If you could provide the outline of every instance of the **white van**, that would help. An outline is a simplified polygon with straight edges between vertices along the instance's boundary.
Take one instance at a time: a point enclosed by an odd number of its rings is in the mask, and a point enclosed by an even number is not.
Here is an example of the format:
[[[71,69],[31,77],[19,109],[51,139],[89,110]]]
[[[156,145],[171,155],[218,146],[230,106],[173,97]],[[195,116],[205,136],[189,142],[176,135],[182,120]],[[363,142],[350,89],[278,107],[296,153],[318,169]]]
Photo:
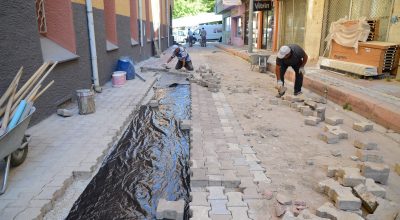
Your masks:
[[[174,31],[173,32],[174,40],[178,43],[185,43],[186,41],[187,35],[187,31],[185,30],[176,30]]]
[[[204,27],[207,33],[206,38],[207,41],[215,40],[221,42],[222,40],[222,24],[206,24],[204,25],[200,25],[194,30],[193,35],[195,41],[199,41],[201,39],[200,34],[200,30]]]

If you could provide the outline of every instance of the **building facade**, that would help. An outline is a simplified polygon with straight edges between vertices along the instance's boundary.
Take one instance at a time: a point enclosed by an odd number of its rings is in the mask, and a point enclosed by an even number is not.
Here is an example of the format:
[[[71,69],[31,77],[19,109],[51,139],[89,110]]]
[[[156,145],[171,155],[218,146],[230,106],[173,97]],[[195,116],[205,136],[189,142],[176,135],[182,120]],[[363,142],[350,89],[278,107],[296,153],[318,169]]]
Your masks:
[[[249,6],[249,0],[238,1],[237,5],[224,5],[223,0],[216,0],[216,7],[215,5],[216,13],[223,14],[223,25],[224,29],[223,38],[223,43],[241,47],[242,46],[247,45],[248,39]],[[271,2],[272,8],[271,10],[257,11],[253,12],[253,48],[272,50],[274,49],[274,41],[275,20],[274,3],[279,1],[263,0],[265,2]]]
[[[15,1],[1,1],[0,6],[1,19],[0,28],[0,65],[0,95],[5,91],[20,67],[24,65],[24,73],[20,83],[24,83],[44,62],[58,61],[59,63],[46,80],[47,81],[55,80],[54,84],[35,104],[37,109],[32,122],[36,123],[54,113],[60,105],[75,99],[75,89],[90,88],[93,83],[91,54],[90,49],[87,9],[85,0],[41,0],[29,1],[17,0]],[[165,51],[172,43],[171,22],[172,16],[173,0],[92,0],[94,26],[95,48],[97,55],[98,80],[101,85],[109,81],[114,70],[118,59],[122,56],[132,57],[135,62],[144,60],[154,55],[156,46]]]

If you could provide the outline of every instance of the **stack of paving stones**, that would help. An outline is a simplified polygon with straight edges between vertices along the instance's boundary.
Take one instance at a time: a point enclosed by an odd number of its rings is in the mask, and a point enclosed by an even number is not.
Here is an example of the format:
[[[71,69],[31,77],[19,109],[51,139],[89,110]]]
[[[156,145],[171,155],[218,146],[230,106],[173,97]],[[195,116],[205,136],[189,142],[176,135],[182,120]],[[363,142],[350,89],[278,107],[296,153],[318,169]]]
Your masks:
[[[240,126],[235,117],[231,108],[227,102],[223,93],[213,93],[209,91],[205,87],[192,83],[191,85],[192,107],[192,114],[190,138],[190,166],[191,176],[190,180],[191,192],[191,200],[190,205],[191,215],[190,219],[236,219],[240,220],[253,219],[266,219],[269,214],[267,207],[263,207],[265,198],[262,194],[272,181],[266,176],[266,170],[260,165],[260,161],[251,146],[246,145],[247,141]]]
[[[211,67],[207,64],[201,64],[197,70],[195,72],[191,73],[189,78],[190,82],[195,83],[201,86],[206,87],[207,87],[209,91],[214,92],[219,92],[219,91],[221,87],[220,81],[221,83],[221,78],[216,73],[212,71]]]
[[[332,166],[328,167],[327,176],[332,178],[319,182],[319,188],[320,192],[325,193],[335,204],[327,203],[317,209],[317,216],[332,219],[364,219],[361,217],[362,213],[361,208],[362,206],[367,213],[367,219],[395,219],[396,216],[400,214],[400,205],[389,201],[385,199],[386,195],[386,190],[378,184],[386,184],[389,176],[389,170],[387,166],[383,164],[376,164],[364,163],[359,165],[359,167],[348,167]],[[392,218],[387,218],[387,216],[395,216]]]

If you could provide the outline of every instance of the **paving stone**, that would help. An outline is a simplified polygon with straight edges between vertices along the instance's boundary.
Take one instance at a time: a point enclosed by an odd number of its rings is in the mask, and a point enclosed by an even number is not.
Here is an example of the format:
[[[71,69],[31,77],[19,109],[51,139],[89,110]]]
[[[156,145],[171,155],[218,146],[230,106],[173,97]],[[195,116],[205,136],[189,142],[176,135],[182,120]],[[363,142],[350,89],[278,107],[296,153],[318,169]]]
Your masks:
[[[225,194],[228,196],[228,200],[227,207],[247,207],[247,204],[243,201],[242,196],[244,195],[240,192],[229,192]]]
[[[260,162],[261,164],[261,160],[259,160],[255,154],[245,154],[245,157],[247,161],[253,161],[259,164]]]
[[[210,219],[208,214],[211,209],[211,207],[199,206],[194,206],[190,205],[190,209],[192,212],[192,216],[189,218],[192,220],[212,220]]]
[[[368,162],[383,163],[383,156],[380,156],[378,151],[374,150],[363,150],[359,149],[356,151],[356,155],[360,160],[360,161],[364,162]]]
[[[160,199],[158,203],[157,208],[156,218],[159,219],[170,219],[183,220],[184,214],[185,205],[185,201],[183,199],[176,201],[168,201],[164,199]]]
[[[317,117],[311,116],[307,116],[309,117],[306,117],[304,121],[306,125],[315,126],[319,123],[319,119]]]
[[[322,107],[317,107],[316,110],[316,114],[317,112],[316,117],[317,117],[321,120],[319,121],[325,121],[325,117],[326,107],[324,107],[320,106]]]
[[[241,182],[240,178],[237,176],[234,170],[223,170],[223,176],[222,180],[221,185],[227,188],[235,188],[239,187],[239,186]]]
[[[242,195],[243,200],[256,199],[263,199],[262,195],[258,193],[257,188],[256,190],[256,186],[254,187],[245,188],[243,191],[243,197]]]
[[[299,107],[300,105],[301,107],[302,103],[294,102],[290,104],[290,107],[296,109],[296,111]]]
[[[241,167],[237,167],[236,172],[236,176],[240,178],[241,177],[252,177],[253,179],[253,174],[250,172],[248,167],[240,166]]]
[[[341,118],[337,116],[333,116],[329,117],[326,117],[325,122],[326,123],[330,125],[335,126],[341,124],[343,124],[344,121],[343,118]]]
[[[249,167],[249,171],[261,171],[265,172],[267,170],[260,165],[261,164],[255,163],[250,163],[252,161],[249,161]]]
[[[64,117],[70,117],[74,115],[74,111],[73,111],[69,109],[57,109],[57,114]]]
[[[328,166],[327,173],[327,177],[335,177],[337,170],[341,167],[337,166]]]
[[[228,207],[229,211],[231,211],[232,215],[232,219],[235,220],[251,220],[248,216],[248,212],[247,214],[248,209],[247,206],[245,207]]]
[[[378,148],[377,143],[367,140],[360,140],[356,139],[354,142],[354,147],[365,150],[377,150]]]
[[[336,135],[326,132],[320,132],[318,136],[318,138],[328,144],[334,144],[339,142],[339,137]]]
[[[333,179],[328,179],[319,183],[319,187],[321,192],[323,192],[328,195],[328,197],[332,199],[335,203],[336,207],[342,210],[359,210],[361,206],[361,202],[359,198],[355,197],[352,193],[352,188],[348,187],[341,186],[338,182]]]
[[[326,202],[323,206],[319,207],[316,211],[316,215],[322,218],[334,219],[339,220],[343,219],[344,220],[363,220],[363,218],[355,213],[338,210],[332,203]]]
[[[155,100],[153,99],[149,101],[149,106],[153,108],[157,108],[159,105],[159,104],[158,100]]]
[[[220,160],[221,167],[219,168],[222,170],[233,170],[235,169],[234,165],[233,160]]]
[[[315,102],[311,100],[307,100],[303,103],[308,106],[310,106],[314,111],[318,106],[319,105]]]
[[[285,205],[291,205],[292,203],[292,199],[288,197],[288,196],[281,193],[279,193],[276,195],[276,199],[280,204]]]
[[[348,133],[342,129],[338,126],[325,125],[324,130],[325,131],[330,133],[339,137],[339,139],[348,139]]]
[[[242,147],[242,154],[256,154],[256,152],[250,147]]]
[[[302,109],[301,114],[304,116],[313,116],[313,111],[310,109]]]
[[[192,187],[204,187],[208,185],[208,178],[205,173],[206,171],[205,169],[193,168],[191,168],[190,171],[192,172],[192,176],[190,179],[190,183]]]
[[[220,167],[208,167],[207,172],[206,170],[206,175],[222,175],[222,173],[220,169],[218,168]]]
[[[217,215],[231,215],[231,212],[227,209],[226,205],[228,201],[229,200],[210,200],[211,207],[211,211],[209,213],[210,216]],[[214,219],[213,217],[210,218]]]
[[[214,220],[232,220],[232,215],[230,214],[228,215],[210,215],[211,219]]]
[[[237,166],[248,166],[248,163],[245,158],[235,158],[234,160],[234,164],[232,165]]]
[[[336,175],[335,175],[341,185],[348,187],[354,187],[360,184],[364,184],[365,182],[365,177],[361,175],[360,170],[359,168],[347,167],[342,167],[337,170]]]
[[[378,198],[378,206],[374,213],[372,214],[367,215],[366,220],[385,220],[389,219],[391,220],[396,218],[396,220],[397,220],[396,215],[397,217],[400,213],[400,208],[399,204],[392,202],[389,201],[384,199]]]
[[[207,201],[207,197],[209,193],[205,192],[192,192],[194,191],[190,192],[190,197],[191,195],[192,201],[190,202],[190,206],[205,206],[209,207],[210,205],[211,204]]]
[[[256,187],[258,186],[254,183],[253,179],[255,178],[251,177],[240,177],[241,181],[241,185],[240,183],[239,188],[247,188]]]
[[[373,124],[368,122],[354,122],[352,128],[357,131],[362,132],[370,131],[373,130]]]
[[[206,188],[209,193],[208,197],[207,198],[210,203],[210,200],[227,200],[227,196],[225,194],[224,196],[224,191],[225,187],[213,186],[208,186],[210,187],[206,187]]]
[[[363,184],[356,185],[353,189],[355,193],[355,195],[361,199],[363,207],[370,213],[373,213],[377,207],[378,205],[376,198],[372,193],[367,191],[367,187]]]
[[[264,182],[271,183],[271,179],[266,176],[264,172],[265,171],[251,171],[251,172],[254,176],[254,177],[253,181],[258,184],[260,182]]]
[[[374,195],[378,197],[385,198],[386,194],[386,190],[382,187],[375,183],[375,181],[373,179],[367,178],[365,182],[366,188],[367,186],[367,191],[372,193]]]
[[[387,165],[379,163],[365,162],[364,163],[359,165],[360,169],[361,169],[361,173],[364,177],[373,179],[376,182],[378,182],[382,184],[387,184],[388,179],[389,177],[390,169]]]
[[[208,179],[209,179],[208,186],[222,186],[222,184],[224,176],[222,175],[207,175]]]
[[[198,168],[203,169],[206,167],[204,166],[205,160],[203,159],[191,159],[189,162],[191,168]]]

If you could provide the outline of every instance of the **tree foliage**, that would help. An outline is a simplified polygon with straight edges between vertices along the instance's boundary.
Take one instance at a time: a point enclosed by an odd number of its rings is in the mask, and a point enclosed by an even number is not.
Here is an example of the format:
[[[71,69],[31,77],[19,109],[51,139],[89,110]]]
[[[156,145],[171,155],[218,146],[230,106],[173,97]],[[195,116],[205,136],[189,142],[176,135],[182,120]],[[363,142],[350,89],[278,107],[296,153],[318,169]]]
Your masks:
[[[206,12],[213,12],[214,10],[215,0],[174,0],[173,18],[176,18],[188,16]]]

